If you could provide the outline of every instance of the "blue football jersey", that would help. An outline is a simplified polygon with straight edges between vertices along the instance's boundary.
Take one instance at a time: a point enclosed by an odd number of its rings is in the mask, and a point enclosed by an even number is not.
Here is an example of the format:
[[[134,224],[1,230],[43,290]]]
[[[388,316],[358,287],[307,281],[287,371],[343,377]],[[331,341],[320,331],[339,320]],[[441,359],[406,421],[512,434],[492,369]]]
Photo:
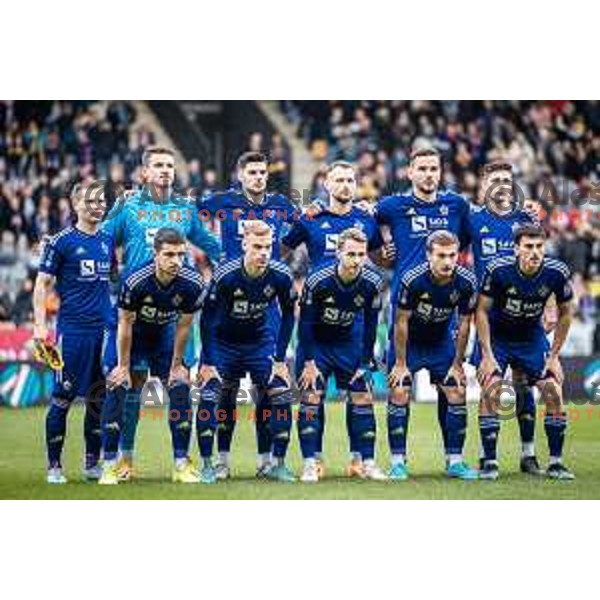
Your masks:
[[[288,233],[281,240],[284,245],[293,249],[304,243],[307,249],[312,269],[317,268],[336,259],[336,254],[339,236],[345,230],[351,228],[358,228],[364,232],[368,240],[368,250],[373,251],[378,249],[384,244],[375,218],[365,211],[353,207],[348,214],[340,215],[324,210],[318,214],[308,213],[302,216],[299,221],[295,222]]]
[[[218,350],[219,340],[230,344],[255,345],[263,346],[272,344],[273,332],[272,324],[269,320],[269,312],[278,305],[281,312],[281,321],[276,343],[275,358],[283,360],[292,333],[294,322],[294,309],[296,297],[292,274],[287,266],[272,259],[265,273],[259,277],[251,277],[244,267],[242,257],[222,264],[216,269],[211,282],[206,304],[201,320],[201,327],[204,346],[205,361],[209,364],[215,364],[215,354]]]
[[[534,223],[535,219],[528,213],[522,210],[516,210],[501,216],[492,212],[486,207],[472,207],[469,220],[469,238],[472,248],[475,272],[479,281],[482,280],[487,264],[496,259],[514,254],[514,242],[513,238],[515,229],[521,225]]]
[[[345,283],[340,279],[337,270],[339,264],[335,263],[316,270],[306,279],[301,302],[300,333],[300,343],[307,360],[314,357],[314,344],[340,345],[355,344],[357,348],[362,348],[363,361],[368,362],[372,359],[378,315],[381,305],[384,279],[380,272],[370,267],[364,267],[358,277],[350,283]],[[358,314],[363,314],[364,324],[360,327],[354,327]]]
[[[217,193],[201,200],[198,204],[199,214],[204,217],[204,212],[220,224],[220,232],[225,262],[236,259],[242,255],[242,246],[243,228],[245,220],[261,220],[267,223],[274,231],[273,257],[276,261],[279,257],[279,242],[282,236],[288,228],[288,224],[300,219],[302,212],[294,206],[288,198],[280,194],[266,194],[261,204],[253,204],[240,190],[230,190],[226,192]]]
[[[119,308],[136,313],[136,323],[154,326],[160,326],[170,323],[175,322],[180,314],[192,314],[202,308],[205,292],[205,286],[201,277],[195,270],[183,267],[177,276],[166,287],[156,279],[154,262],[151,262],[128,277],[123,283],[120,290],[118,304]]]
[[[491,337],[513,341],[525,341],[537,338],[543,331],[542,318],[548,298],[554,294],[558,304],[570,301],[573,297],[573,292],[569,268],[562,262],[552,258],[546,257],[537,273],[532,276],[523,275],[519,267],[515,256],[497,259],[487,266],[481,288],[481,294],[490,297],[493,301],[489,316]]]
[[[469,315],[474,311],[477,300],[477,283],[475,275],[469,270],[459,265],[455,270],[452,280],[446,284],[440,285],[434,280],[429,263],[425,262],[405,273],[402,278],[398,304],[398,308],[412,312],[409,319],[409,339],[417,343],[436,341],[451,335],[451,323],[456,313],[460,315]]]
[[[396,248],[397,256],[395,261],[392,288],[395,298],[402,276],[409,270],[426,261],[426,239],[432,232],[442,229],[448,230],[458,236],[462,248],[468,243],[469,221],[469,204],[463,197],[450,191],[438,192],[436,200],[432,202],[420,200],[412,194],[389,196],[380,200],[377,206],[375,216],[378,223],[389,227]]]
[[[58,317],[58,329],[102,328],[107,320],[110,308],[109,293],[109,277],[114,258],[114,246],[112,238],[104,232],[100,231],[95,234],[88,234],[74,227],[69,227],[54,236],[45,244],[39,267],[40,272],[52,275],[56,278],[56,289],[60,299],[60,307]]]
[[[168,227],[176,229],[182,233],[189,242],[206,253],[214,263],[220,259],[221,247],[216,237],[205,228],[194,202],[190,199],[173,197],[163,205],[146,193],[140,191],[123,202],[115,205],[102,224],[102,228],[114,238],[116,246],[123,246],[122,264],[122,281],[153,259],[153,247],[154,237],[159,228]]]

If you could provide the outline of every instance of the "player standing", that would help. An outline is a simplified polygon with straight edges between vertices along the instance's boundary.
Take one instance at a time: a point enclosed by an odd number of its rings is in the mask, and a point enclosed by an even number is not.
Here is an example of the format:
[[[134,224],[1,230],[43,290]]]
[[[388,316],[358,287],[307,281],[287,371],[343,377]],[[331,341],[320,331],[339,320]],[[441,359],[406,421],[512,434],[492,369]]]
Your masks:
[[[161,227],[155,235],[153,241],[155,255],[153,261],[132,274],[123,282],[119,296],[118,363],[108,376],[109,389],[102,417],[104,465],[100,484],[117,484],[119,480],[116,459],[122,423],[122,401],[132,382],[132,372],[146,370],[159,378],[169,392],[169,424],[171,431],[175,465],[173,476],[173,482],[195,483],[199,480],[187,456],[191,430],[191,408],[188,370],[183,363],[183,355],[195,312],[200,309],[204,298],[204,285],[197,271],[183,266],[187,253],[186,240],[179,230]]]
[[[424,368],[429,370],[432,383],[447,396],[449,404],[446,417],[446,430],[447,476],[467,480],[477,479],[477,473],[464,462],[462,455],[467,426],[465,378],[463,367],[471,319],[477,300],[477,281],[472,272],[457,264],[459,253],[459,242],[456,236],[448,231],[437,230],[427,238],[427,261],[405,273],[401,282],[395,331],[395,364],[389,374],[391,394],[388,410],[388,437],[393,463],[388,477],[394,480],[406,480],[409,476],[406,464],[406,451],[410,409],[410,390],[415,373]],[[451,324],[457,312],[459,317],[458,334],[455,342],[452,335]]]
[[[336,161],[328,167],[324,186],[329,195],[326,208],[303,215],[298,221],[294,222],[290,230],[282,239],[282,251],[284,256],[302,244],[306,246],[312,270],[336,261],[339,237],[342,232],[352,227],[363,231],[367,237],[369,253],[373,261],[379,263],[383,261],[383,242],[378,225],[373,215],[352,205],[356,195],[357,183],[355,167],[350,163],[343,161]],[[317,442],[316,458],[320,477],[324,476],[324,465],[322,460],[323,442],[323,434],[325,426],[325,407],[323,401],[319,406],[319,422],[321,428]],[[351,447],[352,460],[347,470],[350,476],[362,476],[362,465],[360,459],[360,452],[352,446],[354,438],[348,430]],[[349,429],[352,405],[348,402],[346,406],[346,422]]]
[[[217,239],[205,229],[195,206],[190,199],[180,197],[174,192],[175,170],[174,151],[170,148],[156,146],[146,149],[142,157],[142,177],[144,184],[141,190],[126,200],[114,206],[102,226],[123,249],[122,258],[121,281],[153,259],[153,239],[160,228],[169,227],[180,231],[191,244],[205,253],[211,262],[215,262],[219,259],[221,248]],[[136,371],[132,371],[132,387],[128,389],[124,410],[120,452],[121,458],[119,469],[122,479],[129,479],[132,473],[134,444],[139,416],[140,395],[147,378],[147,371]],[[117,364],[116,338],[117,334],[117,307],[115,302],[108,327],[104,366],[105,373],[110,372]],[[185,363],[189,369],[197,360],[191,340],[186,352]]]
[[[498,258],[514,255],[514,230],[521,225],[534,223],[536,219],[527,211],[520,207],[515,196],[512,168],[510,164],[502,162],[493,162],[483,166],[481,170],[479,193],[480,206],[472,209],[469,222],[470,226],[470,239],[473,254],[475,271],[479,282],[481,282],[487,265]],[[517,415],[521,440],[521,451],[520,468],[522,472],[537,475],[544,474],[535,455],[535,401],[532,389],[527,382],[527,378],[516,368],[512,373],[517,399]],[[480,359],[479,346],[476,342],[473,362],[477,367]]]
[[[109,277],[114,255],[113,240],[98,228],[105,212],[103,198],[96,198],[93,208],[84,201],[89,188],[77,184],[71,194],[72,207],[76,217],[76,223],[52,237],[45,245],[35,285],[33,297],[35,319],[34,340],[60,361],[60,356],[48,339],[46,304],[48,295],[55,285],[60,299],[57,328],[57,348],[62,357],[63,366],[56,371],[54,388],[46,420],[46,443],[48,463],[47,482],[54,484],[66,483],[61,464],[61,455],[65,439],[67,414],[73,400],[79,397],[85,398],[86,408],[84,421],[85,457],[84,474],[87,479],[98,479],[100,475],[100,414],[103,393],[102,352],[104,326],[109,310]]]
[[[317,270],[307,279],[302,296],[298,347],[296,359],[296,373],[299,386],[303,392],[298,423],[301,450],[304,459],[303,482],[314,483],[319,480],[316,453],[321,432],[318,406],[322,403],[325,384],[330,375],[334,375],[339,389],[347,390],[351,403],[351,420],[349,431],[354,438],[353,447],[358,450],[363,468],[360,476],[369,479],[385,481],[386,477],[376,465],[374,458],[376,427],[372,395],[367,382],[367,373],[372,367],[374,360],[373,355],[383,282],[381,274],[366,266],[368,241],[364,232],[356,228],[350,228],[340,233],[338,241],[338,261]],[[363,318],[361,327],[354,326],[362,312]]]
[[[287,266],[271,259],[274,234],[268,224],[258,220],[246,222],[242,240],[243,257],[221,264],[215,272],[201,320],[203,343],[203,363],[199,373],[199,380],[202,387],[197,422],[198,438],[202,462],[200,481],[210,484],[230,476],[229,451],[225,456],[226,462],[219,462],[221,473],[218,478],[212,463],[213,439],[218,424],[217,415],[222,395],[238,385],[239,379],[249,372],[261,396],[268,395],[271,415],[264,415],[273,446],[262,449],[274,458],[266,472],[256,473],[280,481],[293,481],[294,477],[284,463],[290,438],[293,394],[285,357],[294,324],[295,294],[292,275]],[[275,305],[282,311],[274,349],[272,342],[273,328],[269,316]],[[235,422],[235,410],[225,416],[231,422]]]
[[[494,389],[499,390],[499,383],[509,365],[527,378],[527,383],[539,387],[546,409],[544,424],[549,448],[550,464],[546,472],[549,478],[571,480],[575,476],[561,463],[562,452],[567,423],[563,410],[562,389],[563,375],[559,354],[568,334],[571,322],[571,303],[573,294],[568,267],[560,261],[545,256],[545,231],[538,225],[522,225],[514,235],[516,256],[501,258],[487,266],[476,314],[477,330],[481,346],[482,358],[479,368],[480,380],[483,390],[480,412],[480,427],[482,442],[482,466],[479,478],[493,480],[498,479],[497,442],[500,426],[496,410]],[[557,300],[558,320],[551,348],[542,325],[542,318],[546,304],[553,293]]]
[[[442,163],[440,153],[432,147],[417,148],[412,152],[408,169],[408,176],[413,187],[409,194],[391,196],[381,199],[377,206],[375,216],[379,224],[389,229],[396,250],[391,295],[392,314],[389,338],[390,344],[387,360],[390,369],[395,364],[394,347],[394,325],[396,318],[396,308],[401,279],[407,271],[426,261],[426,240],[431,233],[437,230],[448,230],[457,236],[462,250],[468,241],[469,223],[469,204],[463,197],[453,192],[440,190],[440,184],[442,173]],[[447,447],[446,420],[448,401],[441,387],[438,391],[438,420]],[[388,429],[390,425],[390,415],[388,415]]]

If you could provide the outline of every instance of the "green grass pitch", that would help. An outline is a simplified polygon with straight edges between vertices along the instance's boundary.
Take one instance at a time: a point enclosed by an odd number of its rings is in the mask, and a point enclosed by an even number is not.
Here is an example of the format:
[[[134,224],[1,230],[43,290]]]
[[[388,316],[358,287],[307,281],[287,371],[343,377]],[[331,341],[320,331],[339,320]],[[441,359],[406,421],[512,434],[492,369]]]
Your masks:
[[[39,408],[19,410],[0,408],[0,498],[39,499],[558,499],[600,498],[599,458],[600,454],[600,409],[596,408],[588,416],[589,406],[568,407],[580,413],[578,421],[571,420],[565,448],[566,462],[577,474],[574,482],[558,482],[528,478],[518,472],[518,431],[516,421],[503,423],[500,441],[501,480],[494,482],[463,482],[446,480],[443,475],[443,461],[435,405],[413,405],[409,436],[409,456],[412,479],[407,482],[367,482],[347,479],[344,475],[348,446],[345,430],[344,408],[343,404],[331,403],[327,410],[326,449],[327,478],[315,485],[273,483],[254,479],[255,458],[254,423],[245,419],[248,409],[244,409],[236,430],[232,455],[234,479],[214,485],[177,485],[170,483],[171,465],[170,438],[167,422],[146,417],[140,422],[137,444],[138,480],[112,487],[104,487],[82,481],[80,472],[82,451],[82,409],[78,406],[70,413],[64,463],[69,483],[63,486],[50,486],[45,483],[44,426],[45,409]],[[378,463],[387,468],[389,460],[386,441],[385,406],[380,403],[377,407],[378,427]],[[471,406],[466,457],[471,464],[476,464],[478,439],[475,407]],[[538,419],[536,436],[539,456],[545,465],[547,459],[546,442],[542,421]],[[289,459],[290,466],[299,474],[301,459],[295,429]]]

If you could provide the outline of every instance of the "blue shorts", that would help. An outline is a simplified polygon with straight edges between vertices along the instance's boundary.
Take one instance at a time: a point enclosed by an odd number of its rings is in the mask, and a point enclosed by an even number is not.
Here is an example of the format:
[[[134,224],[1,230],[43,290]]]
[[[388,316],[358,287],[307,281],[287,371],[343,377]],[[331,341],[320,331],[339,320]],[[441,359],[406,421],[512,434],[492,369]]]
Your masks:
[[[160,326],[134,323],[133,328],[133,337],[130,361],[130,371],[135,372],[144,372],[149,371],[151,375],[160,378],[163,383],[167,381],[172,361],[176,322]]]
[[[446,337],[439,341],[416,343],[409,341],[407,345],[407,366],[409,371],[413,375],[421,369],[425,369],[429,371],[431,384],[442,384],[455,358],[455,345],[452,337]],[[392,343],[388,349],[387,361],[388,369],[392,369],[395,363],[395,349]]]
[[[79,397],[85,397],[104,389],[105,379],[102,370],[102,360],[103,328],[95,330],[58,330],[57,335],[57,344],[62,356],[64,367],[59,371],[55,372],[53,395],[71,401]]]
[[[269,339],[256,344],[236,344],[217,339],[215,354],[215,365],[223,380],[227,382],[237,382],[249,372],[253,382],[257,387],[267,387],[271,376],[273,364],[273,348]]]
[[[532,384],[543,379],[546,360],[550,349],[550,345],[545,333],[540,333],[531,340],[525,341],[503,340],[492,337],[492,351],[503,377],[508,366],[521,371],[526,375],[528,382]],[[478,342],[474,349],[472,361],[473,366],[479,366],[481,359],[481,350]]]
[[[104,336],[102,356],[102,372],[106,375],[116,367],[118,362],[117,345],[117,327],[111,323],[104,329]],[[186,367],[190,368],[198,362],[199,356],[199,349],[196,341],[199,337],[199,326],[196,318],[194,319],[185,349],[184,353],[183,362]],[[135,347],[136,341],[136,335],[134,334],[133,346]],[[136,324],[134,324],[134,332],[136,328]],[[173,348],[171,344],[171,353]],[[133,355],[132,357],[132,366],[133,364]],[[144,370],[148,367],[140,369]]]
[[[350,381],[361,365],[361,354],[357,352],[357,344],[349,343],[335,345],[331,344],[320,344],[316,343],[314,360],[323,377],[316,387],[320,391],[324,391],[329,378],[333,375],[338,389],[359,393],[369,392],[370,388],[366,376],[361,376],[350,385]],[[295,368],[296,379],[298,380],[304,368],[305,356],[300,344],[297,349]]]

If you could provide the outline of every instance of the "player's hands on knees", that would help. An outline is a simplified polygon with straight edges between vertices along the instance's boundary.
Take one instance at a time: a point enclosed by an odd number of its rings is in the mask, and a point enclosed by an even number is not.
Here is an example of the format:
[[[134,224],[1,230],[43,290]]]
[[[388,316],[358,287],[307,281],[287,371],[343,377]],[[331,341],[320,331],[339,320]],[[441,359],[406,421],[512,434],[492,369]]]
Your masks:
[[[462,363],[458,363],[454,362],[451,366],[444,380],[444,385],[456,385],[459,387],[464,387],[466,384],[466,377]]]
[[[397,361],[392,369],[388,375],[388,384],[390,388],[401,387],[404,385],[405,380],[412,378],[407,366],[406,362],[402,361]]]
[[[118,365],[111,371],[107,378],[107,385],[110,390],[114,389],[118,387],[123,386],[127,388],[131,388],[132,384],[131,375],[128,367]]]
[[[550,355],[547,359],[545,364],[544,377],[553,379],[560,385],[562,385],[564,378],[564,373],[558,356]]]
[[[271,373],[270,380],[272,380],[276,377],[279,377],[284,380],[288,387],[291,385],[291,380],[289,370],[285,362],[274,361]]]
[[[210,380],[215,378],[222,383],[222,379],[216,367],[209,365],[203,364],[199,369],[196,382],[199,387],[202,387],[207,384]]]
[[[320,370],[319,370],[314,361],[306,361],[304,367],[304,368],[300,376],[298,383],[301,389],[306,391],[311,389],[316,391],[317,387],[317,381],[321,374]]]
[[[190,385],[189,371],[183,364],[179,363],[171,366],[168,381],[168,385],[170,386],[178,382]]]
[[[479,383],[482,388],[486,388],[490,384],[492,380],[494,375],[500,373],[500,368],[496,361],[493,357],[489,356],[490,357],[483,357],[480,364],[479,368],[477,372],[477,378]]]

